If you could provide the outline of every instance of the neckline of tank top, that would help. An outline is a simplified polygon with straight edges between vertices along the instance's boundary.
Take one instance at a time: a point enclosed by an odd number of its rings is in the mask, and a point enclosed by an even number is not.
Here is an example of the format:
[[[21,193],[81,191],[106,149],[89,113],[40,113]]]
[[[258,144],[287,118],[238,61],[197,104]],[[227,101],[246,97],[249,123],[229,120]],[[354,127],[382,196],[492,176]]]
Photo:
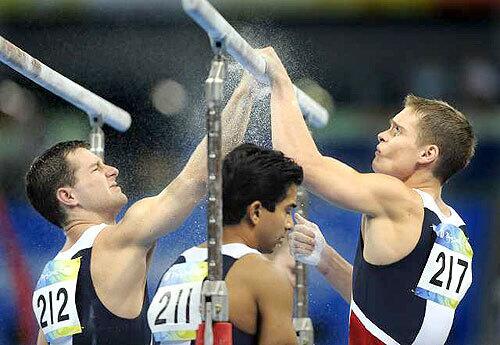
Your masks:
[[[465,225],[465,223],[457,212],[450,206],[446,205],[451,212],[451,216],[446,216],[440,209],[434,199],[430,194],[419,189],[413,188],[419,194],[422,199],[425,208],[427,208],[436,214],[439,218],[441,222],[458,226]]]
[[[228,244],[223,244],[221,248],[222,254],[230,256],[234,258],[239,258],[244,255],[251,254],[262,254],[257,250],[252,248],[242,243],[230,243]],[[184,251],[181,255],[185,257],[189,262],[189,256],[194,255],[198,256],[201,255],[204,257],[207,256],[207,247],[199,247],[195,246]]]
[[[79,251],[83,249],[90,248],[93,244],[96,237],[108,224],[104,223],[99,224],[91,226],[85,230],[78,240],[68,249],[64,251],[60,251],[55,257],[54,259],[66,259],[70,258]]]

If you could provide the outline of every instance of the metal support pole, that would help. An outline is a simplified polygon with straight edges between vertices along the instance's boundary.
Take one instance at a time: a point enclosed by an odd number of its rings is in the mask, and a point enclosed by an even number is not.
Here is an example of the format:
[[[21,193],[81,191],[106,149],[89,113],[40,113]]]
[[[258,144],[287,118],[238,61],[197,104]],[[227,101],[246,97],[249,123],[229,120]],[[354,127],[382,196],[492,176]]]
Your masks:
[[[314,345],[314,332],[312,322],[308,314],[308,304],[307,277],[307,266],[297,260],[295,264],[296,272],[295,303],[295,316],[293,320],[294,327],[298,338],[298,345]],[[302,216],[306,217],[307,215],[308,195],[306,190],[301,186],[298,191],[297,200],[298,198],[298,208],[297,212]]]
[[[207,212],[208,234],[207,244],[208,250],[208,280],[204,282],[202,290],[202,315],[205,322],[204,345],[214,345],[212,322],[227,322],[229,318],[228,297],[227,288],[225,282],[222,278],[222,255],[221,251],[222,233],[222,167],[221,116],[224,81],[226,74],[226,67],[224,58],[222,54],[222,42],[216,42],[214,47],[215,55],[213,59],[209,75],[205,83],[205,94],[207,105],[207,129],[208,143],[207,147],[208,171],[208,203]]]
[[[90,151],[100,157],[104,161],[105,137],[104,133],[102,129],[103,122],[101,116],[91,117],[91,131],[89,135],[89,141],[91,146]]]

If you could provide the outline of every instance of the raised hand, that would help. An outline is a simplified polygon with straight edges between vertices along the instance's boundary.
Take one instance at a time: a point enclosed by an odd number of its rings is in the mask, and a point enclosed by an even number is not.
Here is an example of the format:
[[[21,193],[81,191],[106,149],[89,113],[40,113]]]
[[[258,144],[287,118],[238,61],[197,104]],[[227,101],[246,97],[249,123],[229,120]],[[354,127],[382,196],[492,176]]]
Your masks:
[[[321,256],[326,244],[324,237],[316,224],[309,221],[296,213],[295,216],[296,223],[293,230],[289,235],[289,240],[290,250],[295,259],[303,263],[316,266],[319,263]]]

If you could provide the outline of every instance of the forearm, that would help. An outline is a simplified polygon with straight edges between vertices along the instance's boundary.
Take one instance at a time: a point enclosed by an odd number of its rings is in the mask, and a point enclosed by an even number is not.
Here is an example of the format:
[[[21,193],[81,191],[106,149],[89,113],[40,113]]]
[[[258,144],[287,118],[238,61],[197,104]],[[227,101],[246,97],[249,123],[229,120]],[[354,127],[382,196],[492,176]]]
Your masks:
[[[189,163],[180,175],[176,177],[162,192],[155,196],[142,199],[135,203],[128,209],[123,218],[118,225],[121,231],[113,231],[110,235],[113,239],[109,242],[121,246],[138,245],[148,252],[156,240],[174,230],[180,225],[189,214],[205,193],[206,189],[204,181],[200,177],[193,176],[194,172],[194,165],[188,168]],[[198,175],[202,174],[200,169]]]
[[[247,128],[254,101],[254,95],[252,82],[246,74],[243,78],[244,78],[233,93],[230,99],[226,105],[221,115],[222,133],[222,155],[223,157],[242,142]]]
[[[320,261],[317,267],[318,271],[327,279],[334,289],[338,291],[347,303],[350,303],[352,291],[352,265],[348,262],[337,252],[331,246],[326,246],[322,253]]]
[[[198,193],[204,193],[206,184],[207,174],[207,137],[205,136],[195,149],[185,166],[180,173],[176,179],[172,182],[173,184],[176,180],[180,180],[185,183],[192,184],[192,186],[199,196],[199,197],[203,196]],[[169,184],[164,191],[166,191],[170,186]]]
[[[318,158],[320,154],[304,120],[293,88],[293,84],[288,77],[283,76],[283,78],[274,81],[272,85],[271,103],[272,125],[272,139],[274,148],[280,150],[286,155],[294,159],[298,164],[302,165],[305,159]]]
[[[175,217],[171,220],[167,220],[170,228],[179,224],[191,211],[191,210],[206,192],[207,170],[207,137],[205,136],[201,142],[197,146],[186,165],[179,175],[173,180],[171,184],[158,195],[158,201],[168,209]],[[221,116],[222,124],[222,155],[223,157],[231,150],[243,140],[252,108],[253,100],[253,94],[248,80],[243,80],[234,92],[223,111]],[[175,204],[179,204],[180,208],[173,207],[173,200]]]
[[[342,208],[355,209],[349,202],[352,198],[354,184],[349,181],[354,181],[358,174],[354,169],[339,161],[329,157],[324,157],[320,154],[302,117],[291,81],[282,79],[273,84],[271,100],[272,124],[273,146],[296,161],[304,169],[304,186],[309,190]]]
[[[191,156],[188,162],[179,175],[158,195],[148,200],[144,199],[138,203],[144,203],[142,212],[147,212],[149,220],[145,229],[146,235],[143,239],[145,244],[153,243],[160,237],[165,235],[179,227],[192,210],[206,193],[207,167],[207,140],[205,136]]]
[[[222,138],[222,155],[223,157],[236,146],[241,143],[244,137],[249,120],[254,100],[254,94],[252,90],[251,82],[248,76],[244,76],[242,81],[235,90],[226,105],[221,114]],[[205,182],[207,173],[207,137],[205,136],[193,153],[181,174],[194,181]]]

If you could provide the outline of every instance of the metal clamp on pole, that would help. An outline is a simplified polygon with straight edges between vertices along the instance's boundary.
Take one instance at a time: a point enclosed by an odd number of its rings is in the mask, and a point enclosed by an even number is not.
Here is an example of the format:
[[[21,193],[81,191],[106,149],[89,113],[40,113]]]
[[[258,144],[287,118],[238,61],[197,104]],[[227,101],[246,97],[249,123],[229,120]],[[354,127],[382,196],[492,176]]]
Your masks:
[[[91,131],[89,137],[90,147],[91,145],[90,151],[99,157],[104,161],[105,136],[102,128],[103,122],[101,116],[90,116],[91,120]]]
[[[205,30],[212,41],[223,41],[225,46],[225,52],[237,61],[258,80],[267,84],[269,83],[269,79],[266,73],[266,61],[226,20],[213,6],[208,0],[182,0],[182,5],[185,12],[200,26]],[[329,114],[327,110],[302,91],[294,86],[295,92],[302,112],[306,120],[314,127],[320,128],[327,125],[329,118]]]
[[[202,313],[205,323],[203,340],[205,345],[213,345],[218,343],[214,339],[217,335],[217,322],[227,322],[229,318],[228,297],[227,287],[223,279],[221,246],[222,238],[222,170],[221,116],[224,82],[226,75],[226,67],[225,60],[222,54],[222,42],[212,42],[215,53],[208,78],[205,83],[205,94],[207,105],[207,129],[208,143],[207,147],[208,171],[208,179],[207,183],[208,195],[207,217],[208,229],[207,245],[208,249],[208,280],[204,282],[202,289]]]
[[[308,302],[307,279],[307,266],[297,260],[295,264],[296,272],[295,303],[295,308],[294,312],[295,316],[293,320],[293,324],[298,338],[298,345],[314,345],[314,331],[311,319],[309,318],[308,309],[309,302]],[[308,195],[306,190],[301,186],[298,191],[297,200],[298,198],[298,208],[297,212],[302,216],[306,217],[307,215]]]

